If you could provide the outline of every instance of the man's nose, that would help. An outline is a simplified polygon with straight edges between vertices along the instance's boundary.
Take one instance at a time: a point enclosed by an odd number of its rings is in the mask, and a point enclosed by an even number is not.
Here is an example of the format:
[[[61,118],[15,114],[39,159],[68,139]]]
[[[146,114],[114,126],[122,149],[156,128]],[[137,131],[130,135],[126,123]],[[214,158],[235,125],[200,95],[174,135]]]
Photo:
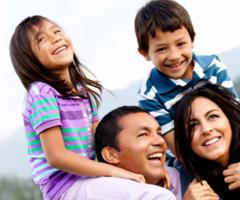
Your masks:
[[[152,138],[152,144],[155,145],[162,145],[166,142],[165,141],[162,136],[161,136],[158,134],[154,134]]]

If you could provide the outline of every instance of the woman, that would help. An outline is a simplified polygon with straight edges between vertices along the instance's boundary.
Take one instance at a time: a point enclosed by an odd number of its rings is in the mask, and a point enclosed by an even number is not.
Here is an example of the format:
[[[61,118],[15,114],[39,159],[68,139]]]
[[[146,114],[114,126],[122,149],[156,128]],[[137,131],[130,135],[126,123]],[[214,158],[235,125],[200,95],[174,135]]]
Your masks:
[[[239,199],[240,191],[240,104],[236,101],[234,96],[226,89],[218,85],[207,84],[195,89],[190,93],[186,94],[181,101],[177,105],[175,121],[175,138],[176,152],[179,159],[182,160],[188,170],[195,175],[196,179],[200,181],[206,180],[208,183],[219,196],[222,199]]]

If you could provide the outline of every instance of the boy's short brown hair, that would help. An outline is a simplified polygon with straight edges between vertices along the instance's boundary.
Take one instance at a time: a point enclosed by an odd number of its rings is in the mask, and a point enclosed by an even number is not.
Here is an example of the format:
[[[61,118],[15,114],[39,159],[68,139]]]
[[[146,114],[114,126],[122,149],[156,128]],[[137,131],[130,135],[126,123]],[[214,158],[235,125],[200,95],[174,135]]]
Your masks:
[[[172,32],[182,27],[182,26],[186,28],[190,36],[192,41],[194,41],[195,34],[191,19],[188,13],[185,8],[175,1],[173,0],[152,0],[143,6],[138,12],[135,18],[135,31],[139,48],[147,53],[149,47],[148,44],[148,36],[155,37],[157,28],[164,32],[168,31]]]

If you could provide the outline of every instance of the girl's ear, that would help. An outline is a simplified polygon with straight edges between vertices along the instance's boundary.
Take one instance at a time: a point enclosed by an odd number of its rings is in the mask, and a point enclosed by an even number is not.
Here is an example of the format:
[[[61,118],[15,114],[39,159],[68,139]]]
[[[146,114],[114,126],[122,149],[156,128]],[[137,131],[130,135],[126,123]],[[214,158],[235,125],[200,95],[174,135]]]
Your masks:
[[[108,163],[113,164],[115,165],[119,163],[118,151],[114,148],[107,146],[103,148],[101,152],[103,159]]]
[[[148,54],[149,53],[145,51],[139,48],[138,47],[138,52],[148,61],[150,61],[151,60]]]

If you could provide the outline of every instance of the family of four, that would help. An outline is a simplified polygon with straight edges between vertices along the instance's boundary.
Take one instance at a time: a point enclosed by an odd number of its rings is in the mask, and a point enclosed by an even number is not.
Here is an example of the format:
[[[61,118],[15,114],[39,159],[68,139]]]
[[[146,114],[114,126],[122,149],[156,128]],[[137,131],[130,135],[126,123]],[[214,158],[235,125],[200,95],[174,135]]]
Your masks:
[[[96,80],[89,79],[84,72],[86,68],[79,60],[74,50],[71,40],[57,24],[48,18],[37,15],[25,18],[16,28],[10,42],[10,55],[15,70],[27,92],[23,117],[28,144],[28,154],[34,182],[39,186],[45,200],[71,200],[75,199],[108,200],[124,199],[129,200],[151,199],[178,200],[226,200],[238,199],[240,191],[240,105],[232,82],[228,76],[226,67],[216,55],[200,56],[193,53],[193,46],[195,35],[194,29],[188,12],[178,2],[171,0],[153,0],[146,3],[138,12],[135,18],[135,28],[139,53],[147,60],[152,62],[154,66],[140,88],[138,95],[139,106],[122,106],[111,111],[100,120],[97,111],[101,101],[102,85]]]

